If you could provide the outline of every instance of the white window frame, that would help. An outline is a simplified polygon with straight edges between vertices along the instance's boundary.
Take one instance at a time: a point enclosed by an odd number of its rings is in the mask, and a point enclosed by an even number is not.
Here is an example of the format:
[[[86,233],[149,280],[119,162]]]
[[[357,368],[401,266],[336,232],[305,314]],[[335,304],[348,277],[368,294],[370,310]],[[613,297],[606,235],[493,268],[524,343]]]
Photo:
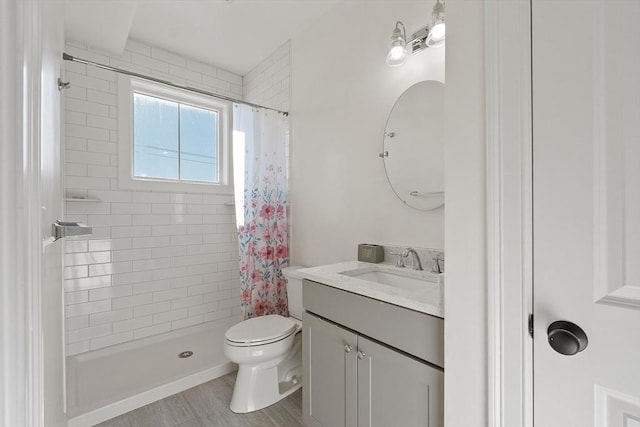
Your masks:
[[[193,92],[120,74],[118,81],[119,94],[118,101],[119,134],[118,153],[118,185],[120,189],[133,190],[175,192],[189,192],[223,194],[233,194],[232,152],[230,135],[231,121],[231,104],[227,102]],[[133,109],[134,93],[138,93],[210,110],[218,112],[218,163],[219,183],[214,183],[191,181],[185,181],[148,177],[134,177],[133,160]]]

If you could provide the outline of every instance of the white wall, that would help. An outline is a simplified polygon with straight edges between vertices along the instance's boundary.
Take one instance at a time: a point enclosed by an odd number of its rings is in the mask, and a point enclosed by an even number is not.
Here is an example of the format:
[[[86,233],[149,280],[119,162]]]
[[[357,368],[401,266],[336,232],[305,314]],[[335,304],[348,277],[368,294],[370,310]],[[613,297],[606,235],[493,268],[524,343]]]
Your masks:
[[[20,262],[26,250],[21,234],[23,228],[21,220],[24,216],[21,193],[22,177],[20,165],[22,161],[21,151],[22,147],[21,130],[23,123],[21,96],[22,74],[18,71],[25,53],[20,43],[22,34],[18,24],[19,10],[18,0],[0,1],[0,89],[4,102],[0,103],[0,166],[0,220],[5,224],[16,224],[7,228],[0,242],[0,385],[0,425],[26,425],[26,393],[24,387],[27,380],[26,361],[29,355],[27,345],[29,335],[25,326],[27,305],[24,301],[27,290],[22,282]]]
[[[61,303],[60,275],[61,265],[60,244],[51,244],[51,218],[59,218],[61,208],[59,163],[60,97],[57,87],[62,44],[62,7],[58,2],[8,0],[0,5],[0,91],[2,98],[0,109],[0,218],[6,226],[0,246],[0,385],[0,426],[66,426],[63,409]]]
[[[291,115],[292,137],[291,145],[292,263],[303,265],[317,265],[356,258],[357,243],[383,243],[444,249],[444,208],[425,212],[406,207],[395,195],[387,182],[382,160],[377,155],[382,151],[383,133],[388,115],[398,97],[410,86],[420,80],[444,80],[444,49],[430,49],[410,58],[403,67],[393,68],[386,65],[385,60],[389,38],[397,20],[403,21],[409,34],[429,23],[433,2],[400,1],[386,2],[348,1],[340,3],[305,32],[292,40],[292,94]]]
[[[445,426],[486,426],[487,361],[486,354],[485,145],[483,0],[469,0],[446,3],[447,23],[445,108],[445,209],[429,212],[414,211],[402,205],[388,188],[382,164],[377,156],[382,146],[382,135],[387,115],[397,97],[415,81],[438,78],[445,50],[431,50],[414,56],[401,68],[388,68],[384,62],[387,41],[396,20],[403,20],[409,32],[427,23],[433,2],[344,2],[328,13],[308,31],[292,41],[292,147],[293,263],[314,265],[355,258],[355,244],[366,241],[444,248],[447,272],[445,292]]]
[[[58,2],[41,1],[42,9],[42,40],[41,44],[42,58],[38,75],[41,80],[39,107],[41,139],[39,149],[39,168],[36,175],[40,185],[39,191],[30,191],[34,216],[40,216],[40,228],[42,236],[38,241],[46,242],[51,232],[51,225],[63,216],[62,143],[61,139],[63,125],[61,108],[63,96],[58,89],[57,83],[62,65],[62,54],[64,47],[64,6]],[[41,257],[40,313],[42,325],[42,354],[47,355],[43,359],[44,384],[43,397],[43,424],[52,427],[66,427],[66,413],[64,388],[65,383],[63,366],[65,362],[64,353],[63,307],[64,293],[60,285],[62,274],[63,242],[59,241],[44,246]]]
[[[484,0],[447,1],[447,55],[446,59],[447,79],[445,90],[445,190],[446,197],[445,244],[447,271],[445,292],[445,423],[447,427],[470,426],[479,427],[487,425],[487,368],[486,295],[485,134],[484,59]]]
[[[232,196],[191,193],[123,191],[119,189],[117,177],[118,150],[117,77],[115,73],[76,63],[65,62],[67,80],[71,82],[71,88],[65,91],[65,120],[66,142],[65,185],[67,193],[97,198],[100,202],[66,202],[66,219],[84,222],[94,227],[94,235],[88,239],[68,240],[66,246],[65,271],[67,354],[74,354],[206,322],[223,321],[239,314],[238,250],[233,206],[223,205],[233,200]],[[65,50],[73,56],[127,69],[234,97],[242,97],[242,77],[161,49],[130,41],[122,57],[112,57],[92,50],[79,43],[68,43]]]

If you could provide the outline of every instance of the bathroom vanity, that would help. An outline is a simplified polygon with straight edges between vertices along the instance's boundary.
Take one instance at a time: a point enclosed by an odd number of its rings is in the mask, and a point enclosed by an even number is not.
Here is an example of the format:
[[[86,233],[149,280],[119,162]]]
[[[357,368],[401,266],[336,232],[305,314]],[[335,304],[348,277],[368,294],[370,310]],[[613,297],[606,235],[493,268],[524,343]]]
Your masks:
[[[351,262],[300,270],[304,277],[303,292],[303,415],[307,427],[390,426],[443,426],[444,348],[444,325],[442,303],[443,275],[400,269],[387,265]]]

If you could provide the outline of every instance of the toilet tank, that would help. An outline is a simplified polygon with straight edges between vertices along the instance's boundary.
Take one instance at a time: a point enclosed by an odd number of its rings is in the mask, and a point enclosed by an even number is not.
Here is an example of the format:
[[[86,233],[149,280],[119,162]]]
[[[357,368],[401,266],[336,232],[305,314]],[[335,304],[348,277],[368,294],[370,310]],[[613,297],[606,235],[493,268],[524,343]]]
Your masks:
[[[303,311],[302,304],[302,276],[296,271],[306,267],[298,266],[293,266],[282,269],[287,283],[288,307],[290,315],[295,318],[301,320]]]

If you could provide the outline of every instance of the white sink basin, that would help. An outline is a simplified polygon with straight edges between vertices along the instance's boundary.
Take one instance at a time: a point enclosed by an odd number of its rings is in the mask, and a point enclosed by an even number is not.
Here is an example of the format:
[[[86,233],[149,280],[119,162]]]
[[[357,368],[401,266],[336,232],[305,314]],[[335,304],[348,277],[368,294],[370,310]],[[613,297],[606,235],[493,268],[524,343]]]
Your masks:
[[[366,297],[438,317],[444,318],[444,292],[445,274],[433,273],[429,271],[420,271],[409,268],[399,268],[390,263],[380,263],[376,264],[356,261],[346,261],[344,262],[302,269],[297,271],[302,278]]]
[[[339,272],[340,274],[385,285],[413,292],[422,292],[438,283],[438,276],[432,273],[421,271],[400,269],[396,267],[380,266],[372,266]]]

